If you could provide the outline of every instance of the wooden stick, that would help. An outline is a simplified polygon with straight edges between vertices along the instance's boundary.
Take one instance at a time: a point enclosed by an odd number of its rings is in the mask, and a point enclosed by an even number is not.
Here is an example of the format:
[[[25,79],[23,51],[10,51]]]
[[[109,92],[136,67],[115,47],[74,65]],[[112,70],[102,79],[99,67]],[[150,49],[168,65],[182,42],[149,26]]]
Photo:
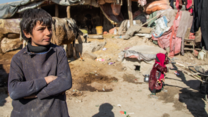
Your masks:
[[[189,68],[184,65],[179,63],[176,63],[176,64],[185,68]]]
[[[143,26],[147,24],[156,18],[157,18],[165,12],[163,12],[159,14],[152,18],[148,21],[143,24],[142,24],[140,28],[137,29],[140,30],[141,30]]]
[[[58,5],[55,5],[55,17],[58,17],[59,16],[59,12]]]
[[[133,20],[132,9],[131,5],[132,7],[132,1],[131,0],[127,0],[128,6],[128,12],[130,23],[130,27],[134,26],[133,25]]]
[[[162,13],[157,15],[156,16],[152,18],[148,21],[143,24],[142,27],[150,22],[156,18],[157,18],[161,15],[162,15]]]
[[[70,15],[70,6],[67,6],[66,13],[67,11],[67,18],[68,18],[72,17]]]
[[[185,70],[181,70],[188,75],[189,75],[198,80],[202,82],[206,82],[202,80],[197,77],[193,74]]]
[[[195,74],[191,73],[186,70],[180,70],[182,71],[188,75],[189,75],[198,80],[202,82],[206,82],[198,78],[196,72]],[[178,65],[188,69],[189,68],[184,65],[179,63],[175,63]]]
[[[101,7],[99,6],[102,12],[106,18],[107,20],[111,22],[111,24],[116,25],[117,25],[117,23],[110,19]]]

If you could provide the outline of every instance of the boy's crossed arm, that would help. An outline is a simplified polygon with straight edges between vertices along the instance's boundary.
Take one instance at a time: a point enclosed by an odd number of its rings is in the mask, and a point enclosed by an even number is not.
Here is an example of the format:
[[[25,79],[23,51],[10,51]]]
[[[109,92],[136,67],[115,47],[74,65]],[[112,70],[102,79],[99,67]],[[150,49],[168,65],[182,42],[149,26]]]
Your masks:
[[[68,63],[67,58],[65,54],[65,52],[64,50],[59,53],[60,60],[58,60],[57,73],[58,76],[48,76],[44,78],[35,79],[30,81],[22,81],[22,79],[24,76],[22,71],[21,70],[20,66],[20,62],[17,62],[16,59],[12,60],[10,71],[8,86],[10,97],[13,99],[25,98],[26,99],[35,98],[37,97],[41,99],[52,96],[58,94],[59,94],[71,88],[72,84],[72,81],[70,69]],[[37,95],[38,96],[32,94],[36,93],[39,92]]]
[[[21,66],[21,62],[19,61],[17,56],[14,56],[11,63],[10,71],[9,76],[8,87],[9,93],[11,98],[15,100],[15,99],[19,99],[24,97],[29,96],[33,94],[38,92],[39,91],[44,87],[47,85],[47,84],[44,78],[40,78],[28,81],[25,81],[23,80],[24,76]]]
[[[46,79],[45,80],[47,84],[48,84],[53,81],[58,77],[56,76],[48,76],[44,78]],[[36,95],[32,95],[30,96],[24,97],[24,99],[30,99],[37,98],[37,96]]]
[[[59,52],[58,56],[61,58],[59,60],[58,58],[57,74],[57,79],[56,79],[52,82],[50,83],[40,91],[37,95],[37,97],[41,99],[49,97],[55,95],[60,94],[69,89],[72,87],[72,81],[71,72],[69,67],[68,62],[64,49],[63,50]]]
[[[31,94],[33,94],[38,92],[48,84],[57,78],[57,76],[48,76],[44,78],[41,78],[28,81],[23,81],[23,73],[21,68],[20,67],[20,62],[16,59],[18,58],[14,58],[12,61],[10,70],[8,86],[9,91],[11,99],[17,99],[25,97],[27,99],[36,97],[35,96]]]

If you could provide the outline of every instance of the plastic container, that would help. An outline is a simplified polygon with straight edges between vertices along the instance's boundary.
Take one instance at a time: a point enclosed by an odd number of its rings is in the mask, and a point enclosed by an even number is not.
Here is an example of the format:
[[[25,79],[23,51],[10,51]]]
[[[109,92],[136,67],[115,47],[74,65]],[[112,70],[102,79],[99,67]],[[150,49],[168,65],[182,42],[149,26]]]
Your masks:
[[[199,61],[200,59],[203,60],[204,60],[206,56],[206,52],[203,46],[202,49],[199,53],[198,56]]]
[[[97,35],[102,35],[103,33],[103,27],[101,26],[96,26],[96,29]]]
[[[144,82],[149,82],[149,75],[144,75]]]

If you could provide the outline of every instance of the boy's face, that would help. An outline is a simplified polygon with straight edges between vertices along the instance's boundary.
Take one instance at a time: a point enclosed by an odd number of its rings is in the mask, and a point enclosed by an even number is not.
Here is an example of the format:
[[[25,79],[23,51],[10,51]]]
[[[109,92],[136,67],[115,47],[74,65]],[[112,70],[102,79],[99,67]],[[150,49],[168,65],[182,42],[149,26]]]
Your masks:
[[[32,36],[29,32],[29,34],[26,34],[24,33],[27,38],[31,38],[31,45],[34,46],[45,46],[50,44],[51,36],[52,38],[52,33],[51,26],[45,26],[43,25],[39,22],[37,22],[35,27],[34,27],[32,31]]]

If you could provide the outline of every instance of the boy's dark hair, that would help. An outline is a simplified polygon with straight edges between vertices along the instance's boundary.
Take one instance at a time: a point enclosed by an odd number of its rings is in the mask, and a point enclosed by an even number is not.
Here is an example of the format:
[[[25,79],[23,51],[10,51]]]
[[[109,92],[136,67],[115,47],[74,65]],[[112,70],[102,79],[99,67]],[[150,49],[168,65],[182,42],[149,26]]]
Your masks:
[[[23,30],[26,33],[30,33],[32,35],[33,28],[35,27],[37,22],[40,21],[41,24],[47,26],[51,26],[52,22],[52,18],[51,15],[44,10],[42,9],[29,9],[25,11],[24,11],[22,15],[22,19],[20,23],[20,27],[22,35],[22,38],[27,41],[30,41],[30,38],[28,38],[24,35]]]

